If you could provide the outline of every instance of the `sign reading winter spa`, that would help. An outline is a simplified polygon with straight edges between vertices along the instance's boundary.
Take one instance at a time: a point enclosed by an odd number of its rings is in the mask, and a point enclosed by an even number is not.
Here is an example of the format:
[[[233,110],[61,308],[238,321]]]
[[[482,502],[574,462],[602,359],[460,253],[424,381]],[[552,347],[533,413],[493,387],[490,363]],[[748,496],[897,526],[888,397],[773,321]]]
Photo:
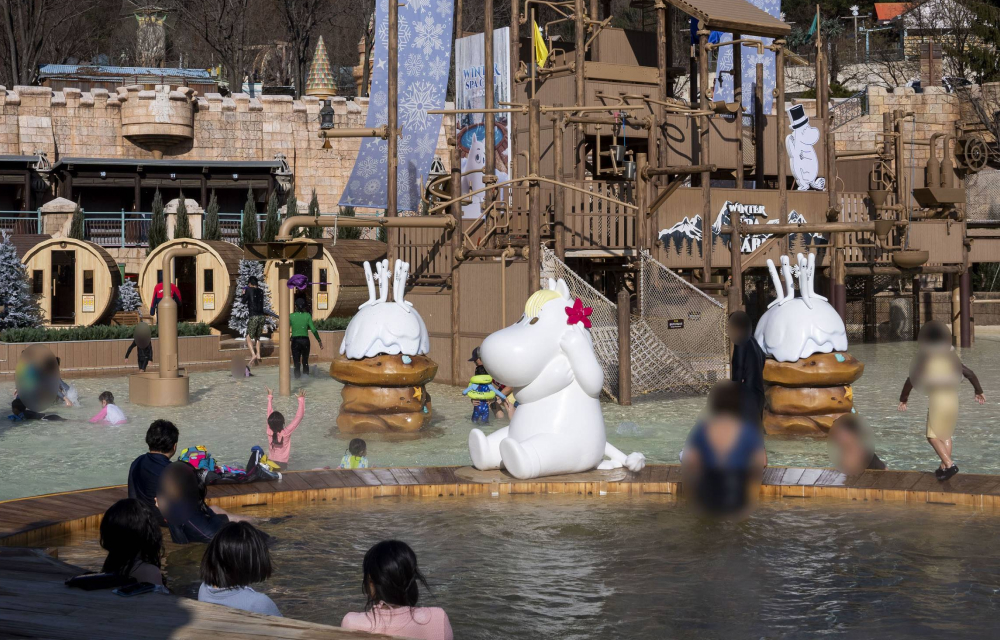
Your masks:
[[[725,201],[711,227],[713,240],[718,236],[728,247],[730,240],[730,234],[722,234],[722,227],[731,225],[732,215],[737,215],[743,225],[758,225],[777,224],[780,220],[776,217],[772,218],[768,215],[765,205],[757,204],[745,204],[737,202]],[[659,237],[664,246],[672,245],[678,252],[686,244],[689,248],[695,243],[700,249],[702,240],[702,219],[699,214],[690,218],[685,216],[681,221],[666,229],[660,230]],[[750,253],[757,249],[772,234],[762,233],[742,235],[741,240],[741,253]],[[798,224],[806,222],[805,217],[793,210],[788,213],[788,224]],[[807,234],[791,234],[790,237],[801,236],[807,245],[824,237],[820,234],[805,233]]]
[[[443,108],[449,79],[450,67],[453,3],[449,0],[407,0],[406,4],[400,4],[398,14],[398,95],[397,106],[401,131],[398,138],[397,193],[399,211],[418,211],[420,206],[420,184],[426,182],[437,144],[442,116],[427,114],[431,110]],[[354,169],[340,201],[340,205],[379,208],[387,207],[387,142],[377,138],[364,138],[361,143]],[[388,123],[388,0],[377,0],[375,23],[374,65],[366,127],[375,128]]]
[[[479,33],[456,40],[455,52],[456,60],[456,104],[458,109],[483,109],[485,105],[484,35]],[[484,185],[482,171],[486,161],[485,146],[486,134],[483,113],[457,115],[457,136],[462,162],[462,195],[482,189]],[[499,108],[501,104],[511,101],[509,60],[509,27],[494,30],[493,43],[494,75],[494,108]],[[508,135],[509,115],[500,113],[495,115],[495,162],[497,181],[502,182],[508,179],[509,140]],[[472,202],[463,206],[463,218],[478,218],[481,214],[481,204],[486,194],[480,193],[471,197]]]

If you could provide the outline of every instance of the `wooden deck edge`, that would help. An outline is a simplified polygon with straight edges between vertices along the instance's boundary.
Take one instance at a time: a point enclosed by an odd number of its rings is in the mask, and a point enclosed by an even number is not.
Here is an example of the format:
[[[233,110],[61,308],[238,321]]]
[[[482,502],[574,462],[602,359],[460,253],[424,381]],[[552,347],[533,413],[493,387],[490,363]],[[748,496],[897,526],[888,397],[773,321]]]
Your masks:
[[[421,476],[454,476],[455,467],[439,467],[289,472],[281,482],[214,486],[210,488],[208,504],[229,508],[390,498],[427,498],[490,497],[559,494],[588,498],[609,495],[679,495],[682,490],[679,465],[650,465],[647,469],[620,482],[594,481],[547,481],[543,480],[476,483],[453,481],[418,481]],[[1000,509],[1000,476],[965,476],[965,484],[978,485],[990,493],[961,491],[947,483],[939,483],[928,473],[896,471],[869,471],[859,476],[846,478],[842,475],[832,483],[824,483],[824,479],[838,475],[830,470],[775,467],[769,467],[759,494],[764,499],[825,498],[853,501],[916,503],[963,506],[987,510]],[[7,510],[20,512],[28,521],[17,529],[0,530],[0,546],[40,546],[55,536],[97,528],[106,508],[122,497],[125,487],[118,485],[0,501],[0,521],[4,521]],[[78,496],[85,503],[86,515],[66,517],[65,510],[57,507]]]

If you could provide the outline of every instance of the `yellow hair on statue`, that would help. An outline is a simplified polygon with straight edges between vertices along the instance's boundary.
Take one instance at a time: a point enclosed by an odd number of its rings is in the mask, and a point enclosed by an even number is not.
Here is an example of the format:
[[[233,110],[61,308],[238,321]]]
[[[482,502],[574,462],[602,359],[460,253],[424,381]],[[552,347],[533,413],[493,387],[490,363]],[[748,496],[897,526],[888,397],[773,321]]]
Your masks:
[[[553,300],[563,298],[557,291],[549,289],[540,289],[531,295],[526,302],[524,312],[526,317],[531,318],[537,317],[539,311],[545,304]]]

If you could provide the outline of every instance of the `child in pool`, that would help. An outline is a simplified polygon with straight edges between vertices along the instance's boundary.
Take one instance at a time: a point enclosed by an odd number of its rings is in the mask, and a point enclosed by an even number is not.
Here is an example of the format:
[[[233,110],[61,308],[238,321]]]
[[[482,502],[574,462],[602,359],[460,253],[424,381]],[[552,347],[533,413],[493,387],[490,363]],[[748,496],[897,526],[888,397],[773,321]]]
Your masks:
[[[958,415],[958,389],[963,378],[967,378],[973,385],[976,403],[985,404],[985,397],[977,376],[961,362],[952,345],[951,334],[947,326],[939,321],[930,321],[921,328],[918,338],[920,348],[911,365],[909,376],[906,380],[899,400],[898,411],[906,411],[909,394],[914,386],[923,388],[928,393],[928,409],[926,429],[927,440],[941,459],[941,465],[934,472],[938,480],[943,481],[952,477],[960,471],[952,458],[952,438]]]
[[[46,414],[29,410],[20,398],[14,398],[11,404],[12,414],[8,416],[8,419],[13,422],[36,420],[55,421],[63,421],[66,419],[56,414]]]
[[[366,443],[363,439],[355,438],[350,441],[348,450],[343,457],[338,468],[343,469],[347,469],[368,468],[369,464],[366,455]]]
[[[148,364],[152,359],[153,355],[151,342],[147,342],[145,347],[139,347],[135,339],[133,339],[125,354],[125,359],[127,360],[134,348],[137,351],[138,367],[141,372],[145,372]]]
[[[290,454],[290,437],[300,424],[304,414],[305,394],[301,388],[297,393],[298,403],[296,414],[290,424],[286,425],[284,415],[272,409],[272,389],[265,387],[268,395],[267,416],[267,434],[269,441],[269,449],[268,458],[280,465],[283,471],[288,470],[288,466]]]
[[[126,418],[122,410],[114,404],[114,395],[109,391],[105,391],[100,394],[99,399],[102,405],[101,411],[90,419],[91,423],[105,422],[114,425],[122,424],[126,422]]]

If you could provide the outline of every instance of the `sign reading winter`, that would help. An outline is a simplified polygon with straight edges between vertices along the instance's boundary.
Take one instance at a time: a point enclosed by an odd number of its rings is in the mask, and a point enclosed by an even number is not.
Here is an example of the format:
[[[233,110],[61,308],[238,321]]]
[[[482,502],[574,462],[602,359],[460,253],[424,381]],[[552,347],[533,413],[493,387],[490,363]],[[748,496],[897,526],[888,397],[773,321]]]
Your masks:
[[[756,66],[759,62],[763,64],[764,89],[763,94],[763,114],[771,114],[775,76],[776,60],[774,51],[765,49],[761,55],[755,47],[742,46],[742,96],[743,108],[750,114],[753,110],[753,88],[756,82]],[[714,101],[734,102],[733,46],[722,46],[719,51],[714,92]],[[748,0],[751,4],[780,20],[781,8],[780,0]],[[733,33],[723,33],[720,38],[720,44],[732,41]],[[766,45],[770,45],[774,39],[753,37],[748,39],[759,39]]]
[[[764,205],[725,201],[711,226],[713,241],[718,236],[728,247],[730,240],[730,234],[722,234],[722,226],[730,226],[733,215],[739,216],[742,225],[757,225],[778,224],[779,218],[770,218]],[[689,250],[696,244],[700,249],[703,235],[701,215],[696,215],[690,218],[685,216],[681,221],[666,229],[661,230],[658,235],[664,246],[672,245],[678,253],[686,244]],[[750,253],[757,249],[771,234],[745,234],[741,238],[741,253]],[[793,239],[797,236],[801,236],[807,245],[823,238],[822,234],[791,234],[789,238]],[[793,224],[806,223],[806,218],[793,209],[788,214],[788,223]]]
[[[479,33],[456,40],[455,52],[456,60],[456,105],[458,109],[485,109],[484,34]],[[481,169],[485,166],[485,146],[486,134],[483,113],[457,115],[457,136],[462,163],[462,195],[484,187],[482,172],[466,173]],[[494,74],[494,108],[499,108],[501,103],[511,101],[510,81],[509,28],[494,29],[493,44]],[[508,180],[509,143],[508,114],[496,114],[494,135],[495,147],[495,166],[498,183]],[[463,218],[478,218],[481,214],[481,205],[485,194],[481,193],[472,197],[472,202],[463,206]]]
[[[407,0],[398,10],[398,119],[401,130],[398,140],[397,190],[399,210],[418,211],[420,204],[420,184],[426,182],[437,144],[442,116],[427,114],[429,110],[443,108],[449,79],[453,7],[451,0]],[[361,144],[351,177],[340,200],[340,205],[379,208],[387,207],[387,142],[377,138],[364,138]],[[377,0],[373,71],[366,127],[375,128],[388,123],[388,0]]]

